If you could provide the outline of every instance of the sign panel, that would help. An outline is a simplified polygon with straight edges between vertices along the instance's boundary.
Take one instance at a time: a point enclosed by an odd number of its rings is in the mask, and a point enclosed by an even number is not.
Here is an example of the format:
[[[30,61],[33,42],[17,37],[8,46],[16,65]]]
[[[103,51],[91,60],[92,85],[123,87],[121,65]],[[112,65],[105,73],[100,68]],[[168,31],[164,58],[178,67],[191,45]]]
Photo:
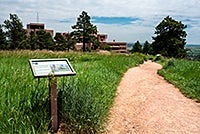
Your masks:
[[[51,75],[58,76],[62,76],[75,75],[76,73],[68,60],[69,59],[33,59],[29,60],[29,61],[34,77],[47,77]]]

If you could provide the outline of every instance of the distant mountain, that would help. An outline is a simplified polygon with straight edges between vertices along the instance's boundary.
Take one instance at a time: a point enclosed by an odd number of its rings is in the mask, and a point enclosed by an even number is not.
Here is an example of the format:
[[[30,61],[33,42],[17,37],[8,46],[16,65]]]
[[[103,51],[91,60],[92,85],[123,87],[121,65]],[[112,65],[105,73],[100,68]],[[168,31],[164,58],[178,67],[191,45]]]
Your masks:
[[[200,57],[200,44],[188,44],[184,47],[187,47],[185,48],[189,50],[187,52],[187,57],[193,59],[199,59]]]
[[[190,46],[188,47],[192,46],[191,47],[193,46],[196,47],[200,47],[200,44],[186,44],[186,47]]]
[[[129,50],[130,50],[135,43],[130,42],[126,44],[128,45],[127,46]],[[143,46],[145,44],[143,43],[139,43]]]
[[[128,48],[133,46],[134,43],[127,43],[127,46]]]
[[[200,44],[186,44],[185,47],[186,48],[190,51],[187,51],[187,57],[192,58],[199,58],[200,56]],[[131,50],[132,46],[136,43],[127,43],[128,50]],[[144,43],[141,43],[142,46]]]
[[[192,46],[196,47],[200,47],[200,44],[187,44],[184,46],[188,47],[192,47]],[[131,47],[136,43],[129,42],[128,44],[127,42],[127,47],[129,48],[133,48]],[[144,44],[145,43],[141,43],[142,47]]]

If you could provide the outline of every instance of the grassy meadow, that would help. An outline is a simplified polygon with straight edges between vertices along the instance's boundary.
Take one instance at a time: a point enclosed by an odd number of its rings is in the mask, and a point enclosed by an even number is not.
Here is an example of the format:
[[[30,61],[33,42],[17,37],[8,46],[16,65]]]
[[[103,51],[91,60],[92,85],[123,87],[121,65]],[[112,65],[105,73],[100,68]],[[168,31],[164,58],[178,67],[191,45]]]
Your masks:
[[[193,59],[200,59],[200,45],[186,45],[186,49],[188,50],[187,53],[187,57]]]
[[[44,51],[0,51],[0,98],[0,133],[17,134],[15,133],[24,134],[46,134],[49,130],[51,131],[50,125],[49,100],[49,82],[47,78],[34,79],[28,61],[29,59],[48,58],[68,58],[68,59],[77,73],[76,76],[62,77],[57,77],[58,85],[57,89],[58,99],[58,105],[59,121],[62,125],[62,129],[70,133],[98,133],[104,130],[104,126],[108,118],[109,111],[112,105],[117,87],[124,73],[128,68],[139,65],[147,58],[160,61],[163,65],[163,69],[159,70],[159,74],[165,77],[165,79],[177,86],[181,91],[184,94],[188,97],[196,100],[200,102],[200,61],[193,61],[173,59],[164,59],[162,58],[158,59],[151,57],[147,57],[141,54],[128,55],[124,54],[110,54],[88,53],[75,52],[71,53]]]
[[[38,51],[0,51],[0,93],[0,133],[17,134],[15,133],[24,134],[36,134],[47,133],[49,130],[50,117],[49,110],[49,97],[48,78],[34,79],[28,61],[29,59],[48,58],[68,58],[77,73],[76,76],[62,77],[57,77],[58,85],[57,89],[58,95],[59,122],[62,123],[66,131],[70,133],[96,133],[102,131],[108,117],[109,110],[112,105],[117,86],[124,72],[129,68],[142,63],[144,59],[140,56],[135,55],[109,54],[109,55],[93,53],[70,53],[60,52]]]
[[[184,60],[183,58],[182,60],[178,59],[169,59],[164,65],[162,69],[157,72],[162,76],[168,81],[173,84],[180,89],[181,92],[187,97],[195,100],[198,102],[200,102],[200,61]]]

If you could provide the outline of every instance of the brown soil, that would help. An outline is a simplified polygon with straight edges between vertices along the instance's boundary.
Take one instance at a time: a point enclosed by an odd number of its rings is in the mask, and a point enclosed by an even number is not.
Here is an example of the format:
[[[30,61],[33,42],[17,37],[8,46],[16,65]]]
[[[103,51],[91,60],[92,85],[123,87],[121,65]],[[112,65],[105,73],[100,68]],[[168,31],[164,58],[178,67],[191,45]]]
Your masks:
[[[177,88],[165,81],[162,77],[157,74],[157,70],[161,68],[162,65],[148,61],[138,67],[136,67],[129,69],[122,79],[118,87],[114,105],[111,111],[110,120],[107,129],[106,134],[172,134],[176,133],[181,134],[200,134],[200,104],[193,101],[183,96]]]

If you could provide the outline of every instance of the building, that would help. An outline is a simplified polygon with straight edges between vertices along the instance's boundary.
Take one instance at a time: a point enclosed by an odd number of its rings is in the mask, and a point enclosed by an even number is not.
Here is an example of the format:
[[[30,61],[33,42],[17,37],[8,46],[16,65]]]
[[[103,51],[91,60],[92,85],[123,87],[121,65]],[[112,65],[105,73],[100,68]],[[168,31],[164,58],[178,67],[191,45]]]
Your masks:
[[[106,35],[108,34],[99,34],[97,35],[99,42],[100,40],[101,44],[100,48],[103,48],[104,45],[109,45],[111,47],[112,51],[112,52],[123,53],[127,53],[127,43],[125,42],[116,42],[114,39],[113,42],[108,42],[106,41],[108,36]]]
[[[97,36],[99,41],[102,42],[106,42],[108,36],[106,35],[108,34],[98,34]]]
[[[127,45],[126,44],[128,43],[124,42],[116,42],[114,39],[113,42],[104,42],[103,41],[102,46],[106,44],[110,46],[112,50],[112,52],[123,53],[127,53]]]
[[[45,29],[45,25],[42,23],[29,23],[31,24],[27,24],[27,29],[25,30],[29,33],[28,34],[32,31],[35,32],[39,30],[40,29],[42,29],[47,32],[50,33],[50,34],[53,38],[54,32],[55,31],[51,30]]]
[[[99,49],[104,49],[102,48],[106,45],[109,45],[112,51],[112,52],[123,53],[127,53],[127,43],[125,42],[117,42],[114,40],[111,42],[107,42],[108,35],[106,34],[98,34],[96,35],[95,35],[100,43],[100,45]],[[77,42],[75,45],[76,50],[81,50],[83,46],[83,43],[81,42]],[[90,48],[92,47],[92,43],[86,43],[85,45]],[[61,33],[62,36],[65,36],[70,33],[68,32],[64,33]]]

